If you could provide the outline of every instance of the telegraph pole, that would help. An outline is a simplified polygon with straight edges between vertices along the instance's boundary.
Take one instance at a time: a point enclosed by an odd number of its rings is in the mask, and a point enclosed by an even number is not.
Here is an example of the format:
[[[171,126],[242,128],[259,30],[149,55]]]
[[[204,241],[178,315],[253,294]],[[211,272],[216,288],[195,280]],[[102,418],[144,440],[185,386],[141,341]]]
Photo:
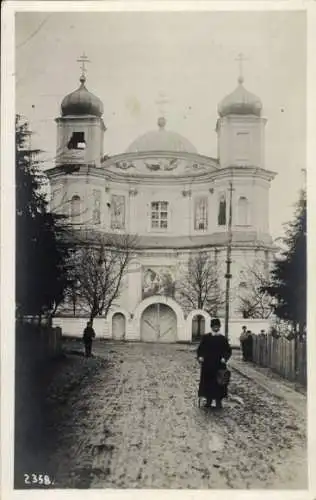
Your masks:
[[[230,307],[229,309],[230,293],[230,281],[232,277],[231,272],[231,264],[232,230],[232,191],[233,193],[232,181],[230,181],[229,186],[229,208],[228,231],[228,240],[227,244],[226,265],[226,272],[225,276],[226,282],[225,307],[225,337],[228,338],[229,317]]]

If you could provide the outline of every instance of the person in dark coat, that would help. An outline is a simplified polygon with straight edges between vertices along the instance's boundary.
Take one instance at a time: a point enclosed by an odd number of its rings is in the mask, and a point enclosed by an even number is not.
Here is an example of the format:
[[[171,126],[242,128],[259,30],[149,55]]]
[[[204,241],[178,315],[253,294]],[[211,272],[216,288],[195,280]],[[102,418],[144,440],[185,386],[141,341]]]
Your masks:
[[[244,361],[246,361],[246,355],[245,350],[246,352],[245,344],[246,346],[245,342],[247,338],[247,327],[245,326],[242,327],[242,332],[239,339],[240,340],[240,344],[242,355],[243,362]]]
[[[253,341],[252,332],[249,330],[248,329],[246,338],[244,341],[244,357],[245,361],[252,361],[253,357]]]
[[[88,321],[83,333],[83,340],[85,348],[85,355],[86,357],[90,357],[91,355],[93,338],[95,338],[95,332],[93,328],[92,327],[92,322]]]
[[[216,408],[222,408],[222,399],[227,397],[227,385],[220,385],[217,380],[218,371],[221,369],[226,368],[226,363],[231,356],[232,351],[227,339],[219,332],[221,325],[220,320],[214,317],[211,321],[211,332],[204,335],[198,348],[197,353],[198,360],[201,364],[201,372],[198,396],[206,398],[207,401],[206,406],[211,407],[214,399],[216,403]]]

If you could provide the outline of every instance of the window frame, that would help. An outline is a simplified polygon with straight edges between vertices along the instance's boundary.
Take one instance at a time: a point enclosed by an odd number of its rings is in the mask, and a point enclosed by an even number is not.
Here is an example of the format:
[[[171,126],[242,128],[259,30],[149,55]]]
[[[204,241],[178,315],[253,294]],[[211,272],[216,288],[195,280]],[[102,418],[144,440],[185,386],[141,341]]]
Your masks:
[[[149,212],[150,210],[149,219],[149,226],[151,232],[168,232],[170,229],[170,205],[169,201],[165,200],[154,200],[149,203]],[[153,226],[153,222],[157,222],[158,225],[155,227]],[[161,224],[162,222],[166,224],[164,228]],[[157,205],[157,209],[154,209],[153,205]],[[162,218],[162,213],[164,215]]]
[[[208,199],[207,195],[201,195],[194,198],[194,208],[193,227],[194,231],[199,232],[205,232],[208,230],[209,218],[209,206]],[[197,219],[197,217],[199,210],[199,206],[202,201],[204,202],[204,217],[202,218]],[[204,223],[204,227],[199,227],[200,223]]]
[[[70,202],[70,217],[71,223],[76,224],[81,223],[82,203],[82,198],[77,194],[75,194],[71,197]],[[75,214],[74,212],[74,205],[78,210]],[[73,203],[76,202],[76,205]]]
[[[244,195],[240,195],[238,198],[237,205],[237,226],[242,227],[248,227],[251,225],[250,222],[250,208],[249,210],[250,205],[248,197]],[[245,222],[242,222],[241,220],[240,201],[241,200],[245,200],[246,204],[246,218]]]
[[[227,228],[228,222],[228,213],[227,200],[227,196],[226,191],[220,191],[218,195],[217,208],[217,212],[216,217],[217,227],[220,228],[224,229]],[[221,201],[225,201],[225,223],[221,224],[219,224],[220,207]]]
[[[85,136],[85,132],[83,131],[72,131],[70,138],[68,142],[67,147],[69,151],[75,150],[76,151],[84,151],[87,147]],[[79,147],[79,145],[84,145],[84,147]]]

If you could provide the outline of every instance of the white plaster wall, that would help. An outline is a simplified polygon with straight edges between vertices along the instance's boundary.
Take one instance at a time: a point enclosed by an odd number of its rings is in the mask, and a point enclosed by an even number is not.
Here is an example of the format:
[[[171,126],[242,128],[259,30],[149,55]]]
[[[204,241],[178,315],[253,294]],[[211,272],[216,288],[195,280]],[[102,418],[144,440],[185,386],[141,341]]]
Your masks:
[[[189,197],[184,197],[181,192],[178,186],[164,186],[160,185],[159,187],[149,186],[143,186],[139,189],[137,197],[135,199],[135,218],[132,225],[132,231],[139,234],[166,235],[173,235],[188,234],[190,225],[189,226],[188,212]],[[151,229],[151,203],[155,201],[166,201],[169,205],[169,215],[168,226],[167,230]]]
[[[129,308],[130,287],[129,275],[128,270],[126,274],[123,278],[120,289],[120,293],[119,297],[115,300],[115,304],[124,309],[128,310]]]
[[[211,181],[206,185],[197,185],[189,187],[174,185],[165,185],[155,186],[139,185],[137,189],[137,195],[129,196],[129,228],[132,233],[158,235],[156,236],[172,235],[176,236],[192,234],[200,234],[211,233],[214,231],[217,214],[216,202],[209,190],[212,185]],[[151,203],[155,201],[167,201],[169,204],[168,230],[151,229]],[[208,226],[206,230],[195,230],[194,226],[195,218],[195,199],[201,196],[207,197],[208,211]],[[184,190],[191,193],[183,195]],[[110,189],[114,192],[115,188]]]
[[[269,233],[269,196],[270,182],[249,176],[243,177],[235,177],[233,180],[232,207],[232,225],[234,230],[241,231],[254,230],[265,233]],[[214,222],[214,230],[225,232],[227,226],[217,226],[218,202],[219,204],[220,193],[225,192],[227,199],[227,222],[229,214],[228,209],[229,203],[228,196],[230,179],[219,179],[215,181],[215,191],[213,197],[216,204],[213,211],[216,218]],[[238,201],[240,197],[246,197],[248,201],[248,221],[247,225],[240,224],[240,219],[238,209]]]
[[[53,326],[55,327],[59,326],[62,330],[62,336],[68,336],[77,338],[81,338],[84,330],[87,324],[88,318],[82,318],[55,317],[53,320]],[[105,325],[106,321],[105,318],[95,318],[93,322],[93,327],[96,334],[96,338],[106,338],[106,333]]]
[[[88,178],[81,176],[65,176],[56,182],[52,179],[51,186],[52,192],[56,194],[57,186],[60,190],[52,202],[54,207],[62,203],[69,210],[67,206],[73,195],[79,195],[83,204],[83,215],[75,222],[92,223],[93,199],[93,189],[99,190],[101,194],[101,224],[97,226],[111,232],[111,209],[109,205],[112,195],[120,195],[125,197],[125,230],[135,234],[144,235],[150,235],[159,237],[210,234],[214,232],[226,232],[228,226],[218,226],[219,194],[225,191],[227,199],[227,222],[229,202],[228,198],[229,178],[218,179],[205,185],[196,185],[190,188],[191,194],[183,196],[184,187],[175,185],[154,187],[150,185],[141,185],[131,188],[127,183],[122,184],[107,182],[106,180],[90,174]],[[233,210],[233,229],[243,231],[255,229],[264,233],[268,233],[269,201],[269,194],[270,182],[245,176],[234,178],[234,190],[232,194]],[[169,205],[169,218],[167,230],[151,229],[151,201],[167,201]],[[195,218],[195,200],[201,196],[206,196],[208,205],[208,226],[206,230],[195,230],[194,226]],[[245,196],[248,201],[248,225],[240,225],[237,206],[240,196]],[[131,194],[135,189],[138,194]],[[212,187],[213,192],[209,192]]]
[[[219,123],[218,138],[220,165],[224,167],[243,164],[260,167],[264,168],[264,127],[267,120],[253,116],[242,116],[232,115],[220,118]],[[237,144],[237,132],[249,132],[249,147],[248,154],[244,158],[245,161],[240,161]]]
[[[58,209],[60,211],[70,215],[70,202],[73,196],[78,195],[81,199],[81,214],[76,218],[75,222],[90,225],[92,222],[94,203],[93,191],[97,189],[100,193],[100,217],[101,223],[96,226],[105,230],[110,229],[110,209],[107,203],[109,200],[109,196],[105,189],[105,185],[104,180],[98,177],[89,176],[87,183],[85,176],[64,176],[62,180],[58,179],[56,184],[53,179],[51,182],[51,189],[53,197],[51,201],[51,206],[52,210]]]
[[[137,218],[138,192],[136,187],[130,189],[128,194],[127,201],[127,228],[129,232],[133,234],[137,234]]]
[[[255,183],[253,192],[254,206],[254,223],[258,231],[265,233],[269,233],[269,198],[270,182],[262,180],[259,180]]]
[[[128,289],[128,295],[126,307],[128,311],[133,311],[136,307],[138,303],[142,300],[142,277],[141,264],[139,260],[133,260],[129,266],[127,277]]]

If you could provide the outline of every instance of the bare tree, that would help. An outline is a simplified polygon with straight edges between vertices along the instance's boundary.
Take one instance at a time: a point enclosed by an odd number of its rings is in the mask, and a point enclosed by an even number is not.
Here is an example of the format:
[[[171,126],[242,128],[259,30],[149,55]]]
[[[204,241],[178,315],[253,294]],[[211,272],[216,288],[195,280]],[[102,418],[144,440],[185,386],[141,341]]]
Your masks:
[[[89,238],[79,246],[74,256],[74,263],[76,288],[76,292],[78,296],[78,302],[89,311],[91,322],[97,316],[102,314],[106,315],[116,299],[119,297],[122,289],[123,279],[128,270],[128,266],[133,256],[133,252],[137,244],[137,237],[123,234],[113,234],[111,235],[98,235],[93,237],[93,241]]]
[[[242,284],[242,288],[240,288],[238,293],[239,305],[239,312],[241,312],[245,318],[267,319],[272,315],[274,308],[274,299],[264,290],[269,284],[269,273],[263,262],[257,262],[252,265],[245,266],[244,273],[248,280]]]
[[[205,310],[213,316],[217,316],[218,310],[224,303],[224,297],[219,285],[217,266],[216,263],[207,252],[201,252],[190,255],[187,270],[184,275],[183,279],[179,285],[179,300],[183,306],[187,311],[197,309]],[[198,315],[198,336],[201,332],[201,317]]]

